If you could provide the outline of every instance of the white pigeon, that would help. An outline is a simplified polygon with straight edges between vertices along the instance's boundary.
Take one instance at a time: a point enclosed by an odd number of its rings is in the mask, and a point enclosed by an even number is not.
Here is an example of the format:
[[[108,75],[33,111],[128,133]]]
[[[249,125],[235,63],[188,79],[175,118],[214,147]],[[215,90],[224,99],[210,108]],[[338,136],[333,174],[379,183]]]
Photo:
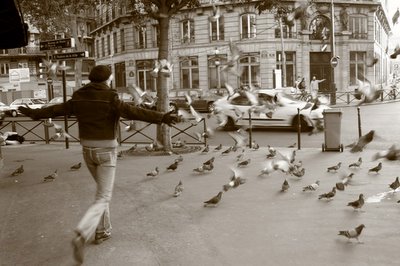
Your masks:
[[[316,181],[313,183],[309,185],[303,187],[303,191],[314,191],[318,189],[320,182],[318,179],[317,181]]]

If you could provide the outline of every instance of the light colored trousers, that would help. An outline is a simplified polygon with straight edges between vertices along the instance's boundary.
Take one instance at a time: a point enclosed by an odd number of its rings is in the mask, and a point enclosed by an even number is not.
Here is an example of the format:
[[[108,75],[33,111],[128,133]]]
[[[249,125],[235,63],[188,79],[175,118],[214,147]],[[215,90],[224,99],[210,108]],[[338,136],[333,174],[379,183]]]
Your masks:
[[[83,158],[90,172],[96,183],[97,187],[95,199],[94,203],[90,206],[80,221],[75,231],[80,234],[86,241],[92,237],[96,233],[111,232],[112,228],[110,218],[109,204],[111,200],[115,177],[117,157],[117,148],[97,148],[87,147],[83,146]]]

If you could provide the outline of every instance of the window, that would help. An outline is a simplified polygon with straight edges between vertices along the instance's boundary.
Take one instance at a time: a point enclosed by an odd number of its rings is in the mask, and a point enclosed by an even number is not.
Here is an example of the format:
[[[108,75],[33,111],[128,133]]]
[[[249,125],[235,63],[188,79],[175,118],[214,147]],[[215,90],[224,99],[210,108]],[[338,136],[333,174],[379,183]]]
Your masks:
[[[118,53],[118,45],[117,32],[114,32],[113,35],[113,44],[114,54],[117,53]]]
[[[154,78],[151,74],[152,69],[153,71],[154,60],[145,60],[141,61],[137,61],[136,63],[137,73],[138,86],[144,90],[145,91],[151,91],[155,92],[156,90],[156,78]]]
[[[96,40],[96,54],[97,58],[100,58],[100,40]]]
[[[283,34],[283,38],[297,38],[296,31],[296,22],[294,21],[291,23],[287,23],[286,20],[282,19],[282,26]],[[280,38],[281,36],[280,28],[278,25],[276,29],[275,27],[275,38]],[[279,25],[279,20],[277,17],[274,24]]]
[[[181,57],[180,59],[181,79],[182,84],[181,85],[182,89],[195,89],[199,88],[199,75],[198,58],[196,57]]]
[[[188,19],[181,22],[181,34],[182,32],[181,38],[181,42],[184,43],[193,43],[194,41],[194,21]]]
[[[227,55],[216,55],[212,56],[209,56],[208,61],[208,70],[209,88],[212,89],[217,89],[224,88],[225,86],[225,76],[222,72],[221,74],[220,68],[223,64],[227,62]]]
[[[126,75],[125,62],[115,63],[115,85],[117,88],[120,87],[126,87]]]
[[[125,36],[124,29],[122,29],[120,30],[120,34],[121,50],[122,52],[125,51]]]
[[[351,15],[349,21],[349,29],[352,34],[350,37],[353,39],[367,39],[368,35],[367,32],[367,17],[363,15],[359,15],[357,14],[355,15]]]
[[[139,49],[143,49],[147,48],[147,44],[146,46],[147,40],[147,34],[146,27],[144,26],[139,26],[136,31],[137,32],[137,36],[136,40],[137,40],[136,44],[136,48]]]
[[[209,23],[210,29],[210,41],[217,41],[224,40],[224,18],[225,17],[221,16],[215,21],[210,21],[210,25]]]
[[[101,40],[102,57],[106,56],[105,55],[105,40],[103,36]]]
[[[357,80],[359,80],[364,81],[366,76],[365,62],[366,58],[366,52],[350,52],[350,85],[358,85]]]
[[[9,64],[7,63],[0,63],[0,74],[3,75],[9,74]]]
[[[310,36],[310,40],[320,40],[324,41],[329,39],[330,37],[330,21],[327,17],[320,15],[319,15],[312,20],[310,24],[310,30],[312,33]]]
[[[8,49],[0,49],[0,54],[8,54]]]
[[[159,47],[160,41],[160,29],[158,24],[154,25],[153,24],[152,30],[153,28],[153,47]]]
[[[241,15],[240,20],[240,31],[241,39],[246,39],[255,38],[256,36],[256,15],[251,13],[247,13],[249,14],[245,14]]]
[[[240,79],[240,84],[245,85],[250,85],[250,84],[255,87],[260,87],[260,67],[259,54],[248,54],[250,55],[243,56],[240,60],[240,68],[242,72]]]
[[[296,61],[295,63],[296,56],[295,52],[287,51],[285,51],[286,61],[286,86],[295,86],[295,69]],[[276,68],[278,69],[282,69],[282,52],[277,50],[276,55]],[[283,76],[285,75],[282,75],[282,84],[284,84],[283,81]]]
[[[110,35],[107,35],[107,55],[111,55],[111,44]]]
[[[18,64],[18,68],[28,68],[28,63],[26,62],[19,62]]]

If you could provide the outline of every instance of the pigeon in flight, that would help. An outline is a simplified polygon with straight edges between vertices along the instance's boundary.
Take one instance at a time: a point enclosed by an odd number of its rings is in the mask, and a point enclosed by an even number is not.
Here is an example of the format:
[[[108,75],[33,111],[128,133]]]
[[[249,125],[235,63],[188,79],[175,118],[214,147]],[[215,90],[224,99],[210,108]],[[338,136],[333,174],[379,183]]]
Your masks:
[[[361,243],[358,238],[362,232],[366,225],[362,224],[351,230],[347,230],[339,231],[339,234],[337,235],[341,235],[344,236],[348,238],[348,240],[349,242],[351,238],[353,238],[357,239],[358,242]]]
[[[366,145],[370,143],[374,138],[375,135],[375,131],[373,129],[366,134],[360,137],[357,142],[355,142],[346,146],[347,147],[351,147],[350,153],[360,152],[364,149]]]
[[[220,10],[219,6],[215,5],[215,3],[213,3],[212,6],[212,16],[209,17],[209,19],[211,22],[215,22],[219,19],[221,14],[220,15]]]
[[[381,158],[385,158],[388,160],[399,160],[400,158],[400,149],[396,148],[396,145],[392,145],[388,150],[381,151],[374,154],[373,159],[374,160],[380,159]]]
[[[381,94],[381,91],[374,88],[372,84],[368,81],[363,82],[359,80],[357,80],[359,85],[358,88],[358,92],[362,98],[362,100],[357,104],[360,105],[364,103],[369,103],[373,102],[379,98]]]
[[[47,76],[51,78],[52,80],[56,81],[57,79],[57,74],[60,69],[61,71],[70,69],[70,67],[69,66],[65,66],[61,65],[57,62],[54,62],[43,59],[42,61],[47,68]]]
[[[241,161],[236,165],[239,167],[244,167],[249,165],[251,161],[251,158],[248,159],[243,161]]]

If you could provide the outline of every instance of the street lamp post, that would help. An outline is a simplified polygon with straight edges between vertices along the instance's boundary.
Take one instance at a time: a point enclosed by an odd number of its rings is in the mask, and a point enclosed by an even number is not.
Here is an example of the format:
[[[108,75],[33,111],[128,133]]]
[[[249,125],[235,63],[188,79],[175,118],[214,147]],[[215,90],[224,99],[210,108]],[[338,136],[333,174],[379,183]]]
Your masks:
[[[330,42],[331,48],[331,68],[332,66],[331,73],[331,80],[330,89],[331,93],[330,102],[331,106],[336,104],[336,93],[335,74],[335,69],[336,65],[333,65],[332,62],[334,59],[337,63],[337,58],[335,52],[335,36],[334,17],[334,5],[333,0],[331,0],[331,30],[330,28],[331,34]]]

